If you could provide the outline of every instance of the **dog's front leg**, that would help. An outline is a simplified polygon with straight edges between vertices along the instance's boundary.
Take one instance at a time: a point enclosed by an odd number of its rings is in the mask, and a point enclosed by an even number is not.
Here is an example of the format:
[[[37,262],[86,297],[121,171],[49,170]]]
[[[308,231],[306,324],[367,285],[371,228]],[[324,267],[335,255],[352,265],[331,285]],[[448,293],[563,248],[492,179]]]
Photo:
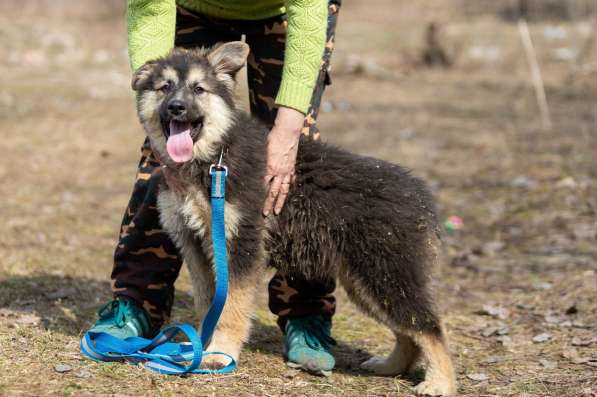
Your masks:
[[[214,274],[210,267],[209,262],[202,252],[193,249],[194,252],[190,253],[185,253],[185,260],[187,263],[192,282],[195,311],[199,319],[198,330],[201,332],[202,322],[208,311],[214,292]]]
[[[251,277],[243,277],[243,280],[231,279],[229,285],[228,297],[224,309],[206,352],[216,352],[225,353],[233,357],[237,363],[243,343],[248,339],[250,333],[251,319],[254,309],[254,299],[256,291],[257,278],[256,274]],[[222,355],[206,355],[203,362],[206,367],[213,368],[220,368],[228,364],[230,360],[226,357]]]

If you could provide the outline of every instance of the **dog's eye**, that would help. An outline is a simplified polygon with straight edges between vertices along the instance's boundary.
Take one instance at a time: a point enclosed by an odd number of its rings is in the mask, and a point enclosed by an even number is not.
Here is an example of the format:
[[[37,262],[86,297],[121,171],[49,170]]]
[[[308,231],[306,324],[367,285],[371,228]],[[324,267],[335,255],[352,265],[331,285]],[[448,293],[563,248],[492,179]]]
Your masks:
[[[205,90],[200,86],[198,85],[194,87],[194,93],[198,95],[203,93]]]
[[[171,81],[167,81],[159,87],[159,90],[163,92],[169,92],[172,86],[172,82]]]

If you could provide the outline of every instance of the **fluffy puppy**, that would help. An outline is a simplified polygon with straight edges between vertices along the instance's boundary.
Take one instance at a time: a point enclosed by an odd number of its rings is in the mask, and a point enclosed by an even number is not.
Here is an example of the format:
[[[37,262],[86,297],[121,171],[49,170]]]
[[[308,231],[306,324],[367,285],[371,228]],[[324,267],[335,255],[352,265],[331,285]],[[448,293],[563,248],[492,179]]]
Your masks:
[[[209,168],[222,154],[229,171],[226,189],[225,223],[229,256],[230,284],[228,301],[208,350],[225,352],[236,358],[249,334],[256,284],[266,263],[286,271],[301,272],[311,277],[338,277],[354,303],[366,313],[392,330],[396,338],[395,348],[385,357],[373,357],[361,365],[364,369],[380,375],[395,375],[408,371],[420,356],[427,362],[426,378],[416,388],[417,393],[446,396],[456,393],[455,378],[444,335],[429,286],[430,269],[438,259],[439,231],[432,198],[425,184],[400,166],[376,159],[356,155],[324,143],[301,138],[296,166],[296,177],[281,215],[263,219],[261,212],[266,192],[264,185],[267,127],[240,110],[234,97],[235,75],[245,62],[250,48],[242,42],[231,42],[209,50],[175,50],[165,58],[147,63],[135,73],[132,85],[138,96],[138,114],[155,152],[165,166],[169,183],[161,186],[158,199],[161,222],[179,248],[189,267],[193,282],[198,316],[203,319],[212,296],[214,283],[212,242],[210,235]],[[221,365],[220,358],[212,358],[211,365]]]

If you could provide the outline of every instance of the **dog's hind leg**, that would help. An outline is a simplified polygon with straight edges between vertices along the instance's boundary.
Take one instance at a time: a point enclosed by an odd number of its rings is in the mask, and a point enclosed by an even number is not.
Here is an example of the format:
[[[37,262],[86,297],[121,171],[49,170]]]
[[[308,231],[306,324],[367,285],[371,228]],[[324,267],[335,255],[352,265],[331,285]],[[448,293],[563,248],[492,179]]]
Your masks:
[[[365,279],[343,271],[340,278],[351,299],[365,312],[390,328],[396,336],[396,343],[391,353],[384,357],[373,357],[362,364],[362,368],[379,375],[396,375],[408,371],[416,362],[421,355],[428,363],[424,382],[416,386],[415,390],[419,395],[450,396],[456,392],[455,377],[442,329],[429,300],[424,294],[412,294],[413,290],[397,288],[393,291],[388,291],[389,286],[380,284],[388,281],[383,278],[370,277]]]
[[[385,376],[392,376],[401,374],[407,372],[416,361],[419,355],[419,348],[409,336],[396,331],[394,331],[396,340],[395,345],[391,353],[387,357],[375,356],[362,363],[361,367],[366,370],[375,374]]]
[[[353,302],[364,312],[390,328],[394,333],[396,339],[394,347],[391,353],[387,356],[375,356],[360,364],[362,368],[377,375],[388,376],[398,375],[407,372],[413,365],[419,356],[419,349],[411,337],[400,331],[400,327],[380,310],[375,303],[375,300],[370,297],[363,285],[353,278],[343,273],[340,274],[340,280],[347,293]]]
[[[416,393],[421,395],[442,396],[447,396],[454,395],[456,391],[456,384],[454,371],[445,341],[445,337],[443,333],[439,335],[430,333],[418,333],[413,336],[414,341],[421,349],[422,354],[428,364],[424,381],[417,385],[414,389]]]

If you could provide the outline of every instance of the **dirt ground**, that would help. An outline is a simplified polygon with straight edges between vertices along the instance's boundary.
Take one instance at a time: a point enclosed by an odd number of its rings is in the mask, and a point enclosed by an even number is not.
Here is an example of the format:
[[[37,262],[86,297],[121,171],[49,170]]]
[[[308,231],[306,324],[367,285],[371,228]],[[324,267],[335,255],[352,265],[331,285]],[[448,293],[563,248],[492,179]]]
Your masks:
[[[405,165],[429,182],[436,196],[442,220],[458,215],[464,227],[446,235],[445,262],[437,271],[437,290],[448,333],[462,396],[596,396],[597,381],[597,48],[578,56],[591,33],[591,18],[532,20],[531,31],[543,73],[554,128],[543,130],[516,24],[487,12],[460,13],[461,0],[396,2],[392,0],[346,1],[340,16],[332,79],[320,116],[320,128],[325,139],[364,154],[376,156]],[[94,322],[96,308],[110,298],[109,275],[120,219],[130,193],[143,136],[135,117],[126,50],[126,36],[121,2],[11,1],[0,4],[0,198],[0,395],[49,395],[388,396],[408,396],[421,376],[389,378],[375,377],[359,371],[358,364],[371,354],[385,353],[393,345],[389,331],[357,312],[341,290],[333,334],[339,340],[337,369],[331,378],[314,377],[286,368],[281,357],[282,337],[262,295],[251,341],[244,349],[238,370],[230,375],[177,378],[154,375],[140,368],[121,364],[98,364],[82,358],[77,347],[83,331]],[[452,68],[426,68],[418,62],[428,21],[439,22],[440,38],[454,61]],[[179,278],[173,321],[194,321],[187,272]]]

